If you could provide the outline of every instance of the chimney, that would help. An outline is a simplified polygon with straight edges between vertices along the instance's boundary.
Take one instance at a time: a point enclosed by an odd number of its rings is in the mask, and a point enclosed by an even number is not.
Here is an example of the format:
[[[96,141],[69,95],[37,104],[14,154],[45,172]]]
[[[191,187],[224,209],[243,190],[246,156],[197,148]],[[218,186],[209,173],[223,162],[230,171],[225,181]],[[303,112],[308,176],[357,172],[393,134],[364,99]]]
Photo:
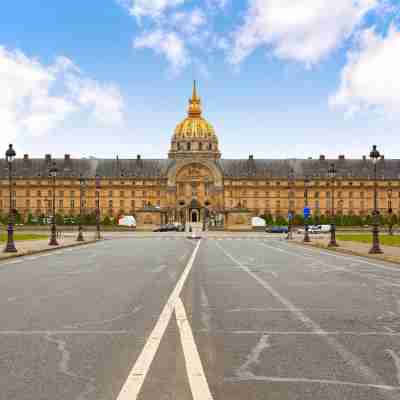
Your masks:
[[[322,161],[325,160],[325,155],[320,155],[319,159]]]
[[[367,157],[366,159],[366,155],[363,155],[362,158],[363,161],[366,161]]]
[[[27,161],[29,159],[29,155],[28,154],[24,154],[23,159],[25,161]]]
[[[381,155],[381,160],[384,160],[385,159],[384,155]]]
[[[254,158],[254,156],[253,155],[249,155],[249,160],[253,160]]]
[[[138,153],[137,158],[138,161],[141,160],[141,155],[139,154]]]
[[[71,157],[70,158],[70,154],[65,154],[64,157],[64,161],[67,161],[65,162],[70,161]]]
[[[339,160],[345,160],[345,155],[339,155]]]
[[[45,156],[45,160],[47,164],[50,164],[51,160],[51,154],[46,154]]]

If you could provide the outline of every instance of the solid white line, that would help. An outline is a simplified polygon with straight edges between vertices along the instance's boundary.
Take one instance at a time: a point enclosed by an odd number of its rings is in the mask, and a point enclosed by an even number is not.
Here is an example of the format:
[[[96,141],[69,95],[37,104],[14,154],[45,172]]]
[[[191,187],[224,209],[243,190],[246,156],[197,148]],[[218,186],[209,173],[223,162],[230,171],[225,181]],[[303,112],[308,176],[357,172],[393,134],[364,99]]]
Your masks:
[[[186,313],[184,306],[180,298],[179,297],[175,305],[175,315],[179,330],[185,361],[188,378],[193,398],[193,400],[212,400],[213,398],[206,379],[200,357]]]
[[[309,329],[315,333],[319,333],[325,340],[342,358],[345,362],[352,366],[355,371],[370,383],[378,386],[381,385],[385,386],[385,384],[380,377],[371,369],[366,365],[355,355],[348,350],[333,337],[327,336],[326,333],[320,325],[309,317],[288,299],[284,297],[265,280],[261,278],[237,260],[218,243],[216,244],[226,256],[234,262],[244,271],[260,284],[264,289],[290,311],[300,321]],[[394,399],[391,395],[389,399]]]
[[[163,309],[161,314],[155,326],[149,336],[146,343],[128,376],[116,400],[135,400],[138,396],[147,374],[169,323],[177,301],[178,300],[182,289],[191,270],[197,253],[201,243],[199,240],[181,276],[169,298]]]
[[[400,386],[385,385],[367,384],[353,382],[341,381],[337,380],[319,379],[298,378],[274,377],[258,376],[255,375],[243,378],[239,377],[225,378],[225,381],[230,382],[240,382],[263,381],[275,383],[297,383],[312,384],[331,385],[350,386],[360,388],[370,388],[382,390],[393,391],[400,391]]]

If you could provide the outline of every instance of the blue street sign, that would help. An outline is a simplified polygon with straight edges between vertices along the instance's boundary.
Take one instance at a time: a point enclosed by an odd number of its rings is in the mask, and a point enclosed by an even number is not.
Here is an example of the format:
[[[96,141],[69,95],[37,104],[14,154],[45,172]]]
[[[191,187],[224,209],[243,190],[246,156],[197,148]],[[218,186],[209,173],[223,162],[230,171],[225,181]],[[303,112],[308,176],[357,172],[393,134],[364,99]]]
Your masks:
[[[303,214],[305,218],[308,218],[310,215],[311,211],[309,207],[305,207],[303,211]]]
[[[288,219],[290,222],[293,218],[293,213],[289,212],[288,215]]]

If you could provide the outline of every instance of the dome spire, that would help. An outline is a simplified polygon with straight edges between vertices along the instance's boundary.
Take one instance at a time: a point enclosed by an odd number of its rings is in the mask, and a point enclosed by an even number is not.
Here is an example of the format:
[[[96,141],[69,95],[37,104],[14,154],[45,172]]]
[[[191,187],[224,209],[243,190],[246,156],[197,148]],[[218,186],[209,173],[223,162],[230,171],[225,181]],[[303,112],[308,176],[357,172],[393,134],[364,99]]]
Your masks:
[[[202,111],[201,106],[201,99],[198,97],[197,92],[197,84],[196,80],[194,80],[192,96],[189,100],[189,107],[188,111],[189,117],[193,118],[197,118],[201,116]]]

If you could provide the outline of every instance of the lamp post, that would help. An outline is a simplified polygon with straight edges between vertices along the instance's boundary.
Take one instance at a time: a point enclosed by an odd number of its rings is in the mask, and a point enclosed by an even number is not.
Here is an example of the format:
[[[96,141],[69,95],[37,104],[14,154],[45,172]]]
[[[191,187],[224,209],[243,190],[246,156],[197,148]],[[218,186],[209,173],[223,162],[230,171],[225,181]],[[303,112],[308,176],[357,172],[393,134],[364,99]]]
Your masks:
[[[310,240],[309,231],[309,226],[308,222],[309,216],[307,215],[304,220],[304,230],[305,230],[303,242],[308,243],[312,240]],[[309,207],[308,206],[308,185],[310,180],[307,176],[304,181],[304,185],[305,187],[304,191],[305,203],[305,208]]]
[[[85,183],[85,180],[82,174],[80,174],[79,182],[80,186],[80,208],[79,223],[78,232],[77,241],[80,242],[84,241],[83,233],[82,220],[83,214],[82,210],[83,206],[83,191]]]
[[[52,179],[52,192],[53,197],[52,202],[52,218],[51,235],[49,243],[50,246],[56,246],[60,243],[57,242],[57,235],[55,218],[56,218],[55,197],[55,193],[56,179],[58,170],[56,164],[56,162],[54,161],[49,171],[50,176]]]
[[[13,201],[12,190],[13,185],[12,180],[12,165],[16,155],[15,151],[12,144],[10,144],[8,149],[5,154],[6,161],[8,166],[9,190],[9,203],[10,201],[9,208],[8,224],[7,233],[7,243],[4,252],[13,253],[17,252],[14,241],[13,213],[13,206],[12,199]]]
[[[208,219],[209,217],[209,212],[208,207],[210,204],[211,203],[207,200],[206,200],[204,209],[203,214],[203,231],[206,231]]]
[[[336,236],[335,215],[335,206],[334,202],[335,200],[334,196],[335,186],[335,180],[337,173],[337,171],[335,167],[335,164],[331,164],[331,165],[328,170],[328,177],[330,178],[332,186],[331,205],[331,222],[330,237],[330,241],[328,245],[330,247],[338,247],[338,245],[336,241]]]
[[[373,243],[371,248],[369,252],[371,254],[381,254],[383,253],[380,247],[379,240],[379,217],[378,202],[377,169],[377,163],[381,156],[378,150],[376,145],[373,145],[373,148],[370,154],[370,157],[373,163],[374,169],[374,200],[373,223],[373,227],[372,231],[373,239]]]
[[[393,236],[393,227],[394,223],[393,218],[392,199],[392,189],[388,189],[388,211],[389,217],[388,217],[389,235],[392,236]]]
[[[291,200],[293,192],[292,190],[293,186],[294,178],[294,171],[291,167],[288,176],[289,193],[288,198],[289,196],[288,205],[288,232],[287,239],[290,240],[292,239],[292,229],[293,213],[294,213],[292,208],[291,207]]]
[[[96,240],[100,240],[101,239],[100,226],[100,176],[98,175],[97,174],[95,179],[96,179],[95,183],[96,189],[96,237],[95,235]]]

